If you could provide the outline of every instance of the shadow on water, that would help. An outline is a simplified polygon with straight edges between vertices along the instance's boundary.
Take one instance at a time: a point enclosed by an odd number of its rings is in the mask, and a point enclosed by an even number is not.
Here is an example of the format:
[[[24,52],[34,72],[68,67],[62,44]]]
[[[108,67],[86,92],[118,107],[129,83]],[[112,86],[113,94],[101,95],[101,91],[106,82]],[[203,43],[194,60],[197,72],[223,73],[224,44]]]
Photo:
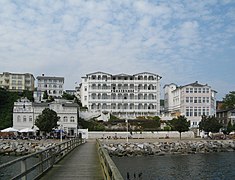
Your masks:
[[[235,175],[235,166],[233,165],[235,161],[235,152],[227,152],[225,153],[199,154],[189,155],[178,155],[156,156],[128,157],[112,157],[114,162],[120,171],[124,179],[131,180],[147,179],[150,180],[165,179],[169,180],[182,179],[193,179],[198,180],[205,179],[212,180],[230,179],[234,179]],[[141,173],[141,177],[137,176]]]

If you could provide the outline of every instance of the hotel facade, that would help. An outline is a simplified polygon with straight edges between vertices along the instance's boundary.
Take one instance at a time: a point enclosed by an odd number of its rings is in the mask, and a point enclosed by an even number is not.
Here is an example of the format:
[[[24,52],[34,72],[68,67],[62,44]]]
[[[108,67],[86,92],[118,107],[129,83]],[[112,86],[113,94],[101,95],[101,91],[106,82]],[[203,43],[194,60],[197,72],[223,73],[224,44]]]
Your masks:
[[[2,72],[4,73],[0,74],[0,87],[10,91],[24,91],[22,90],[34,91],[34,85],[35,79],[33,75],[29,73],[21,73],[23,74],[18,73]]]
[[[216,91],[206,84],[205,85],[201,84],[199,84],[197,80],[195,83],[193,83],[183,86],[177,86],[176,84],[172,83],[164,86],[164,99],[165,113],[169,115],[170,116],[176,117],[177,116],[182,115],[186,116],[187,120],[190,120],[191,126],[192,127],[198,127],[202,115],[210,116],[212,115],[216,115]]]
[[[160,81],[161,77],[155,74],[147,72],[140,73],[132,75],[122,74],[114,75],[103,72],[94,72],[82,77],[82,82],[80,88],[80,94],[82,105],[88,108],[89,111],[99,112],[107,112],[118,117],[123,118],[135,118],[139,116],[156,116],[160,114]]]

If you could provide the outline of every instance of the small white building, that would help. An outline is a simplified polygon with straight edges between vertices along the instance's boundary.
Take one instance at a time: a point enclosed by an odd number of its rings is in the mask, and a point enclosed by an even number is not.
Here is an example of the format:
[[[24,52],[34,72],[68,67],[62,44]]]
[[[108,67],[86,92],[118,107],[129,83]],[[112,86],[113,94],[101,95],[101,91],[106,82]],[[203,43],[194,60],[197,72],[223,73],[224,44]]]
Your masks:
[[[193,83],[186,85],[182,86],[178,86],[174,83],[168,84],[164,86],[164,95],[165,113],[171,116],[175,117],[180,115],[184,115],[191,123],[191,127],[198,127],[202,115],[208,115],[206,116],[215,115],[216,113],[216,91],[206,84],[205,85],[201,84],[199,84],[197,80],[195,83]]]
[[[34,125],[37,118],[42,112],[45,108],[48,108],[54,110],[60,118],[59,124],[62,126],[58,128],[61,128],[71,136],[73,136],[77,135],[77,130],[79,114],[79,108],[77,104],[69,101],[60,99],[53,102],[47,103],[33,103],[26,99],[22,99],[14,103],[13,116],[13,127],[17,129],[32,128]]]

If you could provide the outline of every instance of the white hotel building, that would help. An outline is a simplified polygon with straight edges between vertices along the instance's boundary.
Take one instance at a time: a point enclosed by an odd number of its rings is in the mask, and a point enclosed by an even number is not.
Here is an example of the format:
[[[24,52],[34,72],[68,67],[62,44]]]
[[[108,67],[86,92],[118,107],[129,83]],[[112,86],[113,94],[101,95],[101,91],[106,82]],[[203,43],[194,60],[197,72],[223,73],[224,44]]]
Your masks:
[[[160,114],[160,81],[161,77],[155,74],[147,72],[140,73],[132,75],[122,74],[114,75],[102,72],[96,72],[85,75],[87,76],[82,77],[82,81],[80,89],[80,94],[82,105],[87,107],[89,111],[99,112],[108,112],[116,116],[124,118],[134,118],[138,116],[155,116]]]
[[[172,83],[164,86],[164,103],[166,113],[171,116],[177,116],[182,115],[186,116],[187,120],[190,120],[191,124],[191,127],[198,127],[202,115],[207,115],[207,116],[216,114],[216,91],[206,84],[204,85],[200,84],[196,81],[197,82],[193,83],[183,86],[177,86],[176,84]]]

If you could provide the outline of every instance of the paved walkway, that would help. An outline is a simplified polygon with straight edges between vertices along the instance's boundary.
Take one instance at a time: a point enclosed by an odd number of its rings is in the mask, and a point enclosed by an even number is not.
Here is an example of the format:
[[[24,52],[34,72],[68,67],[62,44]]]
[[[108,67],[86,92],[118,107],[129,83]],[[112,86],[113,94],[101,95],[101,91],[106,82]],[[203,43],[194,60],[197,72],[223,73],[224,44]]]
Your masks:
[[[103,180],[102,172],[96,148],[96,141],[94,140],[88,140],[88,142],[76,148],[57,164],[53,166],[54,167],[41,178],[43,180],[49,180],[47,179],[54,180],[85,180]]]

